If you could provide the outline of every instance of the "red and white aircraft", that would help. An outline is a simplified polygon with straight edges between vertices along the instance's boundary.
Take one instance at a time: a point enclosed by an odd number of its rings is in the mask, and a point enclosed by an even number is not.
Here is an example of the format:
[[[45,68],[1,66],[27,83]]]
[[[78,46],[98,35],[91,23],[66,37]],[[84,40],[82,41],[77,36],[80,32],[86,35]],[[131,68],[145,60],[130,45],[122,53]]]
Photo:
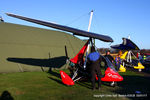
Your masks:
[[[85,60],[83,60],[83,57],[85,53],[87,53],[88,53],[90,46],[91,45],[93,45],[93,43],[92,39],[96,39],[106,42],[113,42],[113,39],[111,37],[104,35],[99,34],[86,31],[70,27],[53,23],[39,20],[26,17],[9,13],[5,13],[9,16],[24,20],[38,24],[53,28],[60,30],[61,30],[73,33],[75,35],[83,36],[85,37],[89,37],[89,39],[85,45],[83,46],[79,52],[74,58],[70,59],[70,63],[71,62],[75,64],[79,64],[80,62],[80,67],[76,68],[76,69],[73,76],[72,77],[72,78],[64,72],[62,71],[60,71],[61,79],[62,77],[62,82],[67,85],[74,85],[74,82],[82,78],[83,78],[87,77],[85,73],[86,73],[86,70],[83,69],[86,69],[87,55],[87,54],[86,54]],[[115,82],[118,82],[123,80],[123,77],[119,75],[119,74],[115,69],[109,60],[101,55],[105,60],[106,63],[107,61],[107,68],[104,75],[101,79],[101,80],[106,82],[110,82],[114,83],[112,84],[113,86]],[[81,63],[82,61],[82,65]]]

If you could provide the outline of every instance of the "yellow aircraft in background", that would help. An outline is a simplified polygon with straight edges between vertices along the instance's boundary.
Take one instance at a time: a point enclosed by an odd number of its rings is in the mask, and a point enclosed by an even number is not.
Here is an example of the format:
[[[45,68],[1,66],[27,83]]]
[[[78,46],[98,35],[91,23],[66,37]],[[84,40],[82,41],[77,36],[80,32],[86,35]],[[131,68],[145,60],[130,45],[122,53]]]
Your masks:
[[[125,51],[125,53],[120,57],[123,61],[121,66],[120,67],[119,71],[121,72],[125,72],[126,70],[125,66],[128,67],[133,67],[134,69],[138,69],[140,71],[145,68],[137,58],[132,52],[133,51]]]
[[[130,39],[124,38],[123,39],[123,43],[118,45],[111,46],[112,48],[121,50],[125,50],[125,51],[120,57],[122,60],[122,64],[120,65],[119,72],[126,72],[126,67],[131,67],[135,69],[138,69],[140,71],[145,68],[141,63],[137,57],[133,54],[132,50],[140,50],[137,46],[137,45],[133,43]]]

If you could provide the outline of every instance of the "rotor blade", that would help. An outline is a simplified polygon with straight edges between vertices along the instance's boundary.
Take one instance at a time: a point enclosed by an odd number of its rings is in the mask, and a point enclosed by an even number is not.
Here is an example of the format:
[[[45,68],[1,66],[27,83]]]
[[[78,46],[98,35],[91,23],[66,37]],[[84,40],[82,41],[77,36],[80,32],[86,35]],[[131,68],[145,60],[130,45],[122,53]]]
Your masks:
[[[74,28],[66,26],[53,23],[49,22],[47,22],[35,19],[25,17],[13,14],[7,13],[6,12],[7,15],[13,17],[24,20],[38,24],[43,25],[49,27],[50,27],[61,30],[73,33],[73,34],[82,36],[89,37],[101,40],[107,42],[113,42],[113,39],[111,37],[104,35],[97,34],[95,33],[89,32]]]
[[[111,48],[122,50],[140,50],[138,46],[133,42],[129,39],[125,38],[122,38],[123,42],[122,44],[114,45],[111,46]]]

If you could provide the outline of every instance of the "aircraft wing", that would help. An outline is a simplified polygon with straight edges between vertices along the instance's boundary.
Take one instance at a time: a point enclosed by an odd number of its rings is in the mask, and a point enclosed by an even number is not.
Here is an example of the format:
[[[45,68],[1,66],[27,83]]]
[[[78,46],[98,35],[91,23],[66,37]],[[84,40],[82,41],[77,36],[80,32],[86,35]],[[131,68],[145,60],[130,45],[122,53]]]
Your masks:
[[[62,25],[57,24],[50,22],[43,21],[35,19],[25,17],[13,14],[7,13],[6,12],[7,15],[13,17],[24,20],[38,24],[53,28],[65,31],[70,32],[76,35],[88,37],[91,37],[92,38],[101,40],[105,42],[113,42],[113,39],[111,37],[104,35],[97,34],[95,33],[89,32],[74,28]]]

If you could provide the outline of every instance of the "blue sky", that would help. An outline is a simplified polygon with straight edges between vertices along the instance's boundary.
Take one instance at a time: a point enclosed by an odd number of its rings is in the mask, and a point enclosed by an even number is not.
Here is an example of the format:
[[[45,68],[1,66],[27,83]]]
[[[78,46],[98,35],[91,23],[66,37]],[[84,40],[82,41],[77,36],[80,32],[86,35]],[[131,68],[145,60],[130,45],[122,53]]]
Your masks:
[[[96,40],[96,43],[97,47],[108,47],[111,45],[118,44],[122,42],[122,37],[127,37],[130,35],[132,41],[136,43],[139,47],[141,49],[145,48],[150,50],[150,0],[1,0],[0,3],[0,17],[1,15],[6,22],[7,22],[26,25],[31,26],[44,28],[48,28],[46,27],[45,27],[21,20],[6,16],[7,15],[3,14],[7,12],[17,14],[28,17],[42,20],[55,22],[64,25],[66,25],[84,30],[87,30],[88,27],[88,23],[90,15],[89,12],[94,9],[94,14],[90,31],[101,34],[108,35],[112,37],[114,41],[112,44],[103,42]]]

